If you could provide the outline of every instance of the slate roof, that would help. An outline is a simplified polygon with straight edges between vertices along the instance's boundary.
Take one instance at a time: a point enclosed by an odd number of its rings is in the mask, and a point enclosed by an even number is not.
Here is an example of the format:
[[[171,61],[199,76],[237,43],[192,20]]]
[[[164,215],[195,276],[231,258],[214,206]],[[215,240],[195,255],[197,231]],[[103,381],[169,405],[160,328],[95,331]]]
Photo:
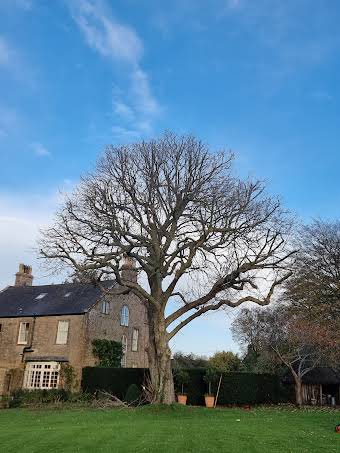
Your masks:
[[[12,286],[6,288],[0,292],[0,318],[9,317],[13,317],[63,315],[82,314],[87,312],[103,295],[100,288],[90,283],[75,283],[73,284],[66,284],[18,287]],[[113,286],[114,282],[102,282],[105,287]],[[37,299],[38,296],[44,294],[45,296]]]

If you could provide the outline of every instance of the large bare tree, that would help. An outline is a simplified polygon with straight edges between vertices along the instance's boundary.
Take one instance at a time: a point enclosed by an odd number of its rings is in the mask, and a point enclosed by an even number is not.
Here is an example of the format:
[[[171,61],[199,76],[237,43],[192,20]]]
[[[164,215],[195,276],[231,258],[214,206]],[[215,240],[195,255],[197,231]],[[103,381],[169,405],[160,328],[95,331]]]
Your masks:
[[[224,307],[236,307],[248,300],[261,305],[268,304],[276,287],[289,276],[286,267],[292,252],[288,249],[286,239],[291,225],[278,200],[265,196],[263,184],[259,181],[243,180],[234,177],[231,171],[232,155],[224,152],[214,153],[202,142],[191,136],[177,136],[168,132],[159,139],[118,147],[110,146],[99,160],[93,172],[82,178],[81,183],[57,214],[54,225],[43,233],[40,246],[42,256],[52,262],[69,266],[78,273],[95,274],[100,278],[114,277],[123,290],[133,292],[147,308],[150,333],[148,357],[155,402],[170,403],[174,401],[174,393],[169,342],[184,326],[205,313]],[[121,271],[124,255],[134,259],[141,275],[138,283],[124,279]],[[200,291],[185,291],[189,278]]]

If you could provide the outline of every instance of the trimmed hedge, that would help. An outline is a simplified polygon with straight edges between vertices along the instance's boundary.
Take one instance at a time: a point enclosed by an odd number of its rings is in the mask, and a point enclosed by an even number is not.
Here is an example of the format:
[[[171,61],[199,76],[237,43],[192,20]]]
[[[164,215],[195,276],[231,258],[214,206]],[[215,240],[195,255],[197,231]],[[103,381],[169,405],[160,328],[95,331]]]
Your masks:
[[[283,387],[278,376],[269,374],[262,374],[235,372],[223,373],[218,400],[219,405],[267,404],[273,403],[286,402],[291,400],[289,393],[285,387]],[[188,369],[190,376],[189,384],[186,385],[186,392],[188,396],[188,403],[194,405],[204,405],[204,394],[207,393],[207,385],[204,381],[205,369]],[[219,378],[217,382],[212,384],[213,393],[216,394]],[[175,382],[176,391],[180,387]]]
[[[124,400],[125,396],[130,385],[134,384],[141,387],[144,382],[145,375],[148,371],[142,368],[119,368],[97,367],[87,367],[82,369],[82,381],[81,385],[84,392],[92,394],[99,390],[106,391],[116,396],[122,400]]]
[[[283,402],[290,402],[292,399],[290,389],[281,385],[279,376],[268,374],[262,374],[235,372],[223,373],[218,402],[219,405],[267,404]],[[123,400],[128,389],[131,384],[135,384],[140,388],[144,382],[144,378],[148,370],[135,368],[106,368],[88,367],[83,369],[82,388],[84,392],[94,393],[98,390],[103,390],[111,393]],[[188,396],[188,404],[195,405],[204,405],[204,395],[207,391],[207,385],[203,379],[205,372],[204,368],[186,369],[190,376],[189,382],[185,386],[185,392]],[[181,385],[175,381],[175,388],[179,393]],[[216,393],[218,382],[212,385],[213,392]]]

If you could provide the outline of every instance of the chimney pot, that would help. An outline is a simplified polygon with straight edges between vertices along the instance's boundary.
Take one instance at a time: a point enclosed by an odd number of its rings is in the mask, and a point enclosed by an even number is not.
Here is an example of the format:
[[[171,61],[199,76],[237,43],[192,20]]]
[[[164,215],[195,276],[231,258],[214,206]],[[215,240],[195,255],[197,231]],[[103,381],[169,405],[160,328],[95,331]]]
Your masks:
[[[138,271],[136,268],[136,260],[133,258],[128,256],[124,256],[122,268],[121,266],[121,277],[123,281],[128,281],[136,283],[137,281],[137,277]]]
[[[19,270],[15,275],[15,286],[19,287],[26,286],[32,286],[33,277],[32,272],[32,267],[21,263],[19,266]]]

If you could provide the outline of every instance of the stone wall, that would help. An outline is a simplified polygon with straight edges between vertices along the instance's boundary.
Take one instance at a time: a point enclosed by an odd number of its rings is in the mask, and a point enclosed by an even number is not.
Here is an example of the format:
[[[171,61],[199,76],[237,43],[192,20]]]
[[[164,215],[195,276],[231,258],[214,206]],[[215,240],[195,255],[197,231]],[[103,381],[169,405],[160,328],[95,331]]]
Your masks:
[[[43,357],[60,357],[68,359],[70,364],[74,367],[77,374],[80,378],[83,364],[83,360],[85,348],[85,332],[84,315],[74,315],[70,316],[56,316],[9,318],[4,318],[0,319],[1,326],[0,341],[0,395],[3,391],[6,372],[12,369],[24,369],[25,365],[25,360],[30,359],[42,360]],[[69,321],[68,341],[66,345],[62,345],[56,344],[56,339],[58,324],[59,321]],[[29,342],[25,345],[21,345],[17,343],[18,339],[19,327],[21,322],[29,322]],[[33,351],[24,353],[24,348],[30,345]]]
[[[127,336],[127,343],[126,366],[131,367],[146,368],[148,364],[146,348],[148,344],[148,328],[145,305],[134,294],[129,295],[122,295],[115,297],[107,298],[110,304],[109,309],[109,314],[105,314],[101,313],[101,302],[98,302],[89,312],[86,316],[86,327],[87,347],[84,359],[85,366],[93,366],[97,363],[92,353],[92,340],[97,338],[117,341],[121,341],[123,335]],[[127,305],[129,309],[129,326],[120,326],[120,316],[122,305]],[[139,329],[138,351],[132,351],[132,337],[134,328]]]

